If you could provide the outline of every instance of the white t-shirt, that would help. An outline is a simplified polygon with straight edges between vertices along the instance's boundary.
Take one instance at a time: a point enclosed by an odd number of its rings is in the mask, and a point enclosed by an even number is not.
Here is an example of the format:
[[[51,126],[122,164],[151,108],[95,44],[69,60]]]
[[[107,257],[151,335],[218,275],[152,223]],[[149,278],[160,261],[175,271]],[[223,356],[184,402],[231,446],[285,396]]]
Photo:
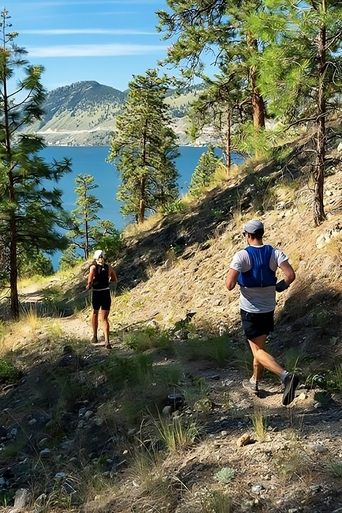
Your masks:
[[[245,311],[253,313],[266,313],[274,310],[276,305],[275,296],[275,286],[270,286],[266,287],[240,287],[240,308]],[[248,252],[244,249],[235,254],[229,267],[239,272],[248,272],[251,268],[251,264]],[[288,260],[288,256],[279,249],[273,248],[269,264],[270,269],[274,271],[284,262]],[[253,248],[262,248],[263,245],[259,246],[253,246]]]

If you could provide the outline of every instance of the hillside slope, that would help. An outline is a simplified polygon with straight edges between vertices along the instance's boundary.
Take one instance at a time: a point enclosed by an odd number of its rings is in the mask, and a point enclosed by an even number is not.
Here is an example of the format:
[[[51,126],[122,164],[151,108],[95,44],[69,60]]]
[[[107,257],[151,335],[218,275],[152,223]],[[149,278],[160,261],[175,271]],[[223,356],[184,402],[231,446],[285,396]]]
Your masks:
[[[8,375],[0,384],[0,408],[2,412],[0,463],[0,511],[8,513],[16,502],[17,512],[44,513],[340,513],[342,505],[342,458],[340,442],[342,432],[341,325],[341,156],[336,139],[330,143],[325,193],[326,221],[319,227],[312,227],[309,153],[311,141],[308,136],[290,147],[287,156],[247,165],[219,188],[213,189],[182,213],[164,218],[148,231],[126,239],[126,246],[116,265],[120,281],[112,303],[110,319],[113,351],[90,345],[89,298],[84,288],[88,264],[21,290],[21,302],[27,313],[19,324],[10,325],[2,336],[0,376]],[[269,339],[269,348],[285,365],[301,374],[301,386],[291,407],[281,407],[281,386],[266,372],[260,397],[254,396],[241,385],[250,374],[251,364],[239,324],[238,290],[228,293],[223,281],[233,253],[245,245],[241,234],[243,222],[256,216],[265,222],[267,241],[285,250],[298,275],[291,288],[278,296],[275,333]],[[183,321],[191,310],[191,322]]]

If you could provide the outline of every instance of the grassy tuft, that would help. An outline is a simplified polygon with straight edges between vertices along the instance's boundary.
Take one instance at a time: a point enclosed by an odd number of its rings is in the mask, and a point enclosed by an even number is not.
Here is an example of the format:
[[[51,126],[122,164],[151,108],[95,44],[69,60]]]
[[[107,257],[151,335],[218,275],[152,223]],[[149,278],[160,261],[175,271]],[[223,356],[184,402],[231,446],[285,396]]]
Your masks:
[[[295,347],[291,347],[285,351],[283,359],[284,361],[284,366],[289,372],[293,372],[297,373],[301,371],[305,363],[308,363],[309,359],[309,355],[305,354],[301,349]]]
[[[103,365],[103,370],[107,376],[109,382],[115,390],[119,390],[123,388],[127,385],[145,386],[152,382],[152,361],[148,356],[141,354],[126,358],[118,357],[111,354]]]
[[[19,370],[10,362],[4,358],[0,358],[0,383],[3,382],[7,383],[10,382],[14,382],[19,378],[21,374]]]
[[[342,479],[342,460],[338,460],[340,461],[335,461],[330,463],[328,466],[328,471],[331,476],[338,479]]]
[[[215,336],[217,337],[212,337],[207,340],[199,339],[191,339],[174,348],[178,357],[184,361],[208,360],[215,363],[216,365],[223,366],[229,361],[231,363],[235,361],[236,363],[236,355],[234,349],[231,345],[230,340],[225,336]]]
[[[60,321],[53,319],[55,320],[51,320],[47,325],[47,329],[49,336],[53,339],[59,339],[62,337],[63,333],[63,329],[61,324]]]
[[[275,463],[278,470],[279,476],[283,478],[286,482],[294,479],[303,478],[306,476],[309,476],[312,468],[312,462],[309,461],[307,454],[299,448],[297,441],[296,443],[278,458]]]
[[[227,494],[218,490],[213,490],[207,492],[202,502],[201,509],[200,513],[232,513],[233,509],[232,500]]]
[[[177,452],[192,445],[199,432],[195,422],[193,421],[186,423],[182,417],[175,417],[171,420],[160,417],[156,424],[157,431],[164,446],[172,453]]]
[[[133,455],[132,462],[130,466],[130,475],[135,482],[142,486],[145,491],[148,491],[152,489],[155,483],[156,478],[160,477],[161,471],[160,463],[160,459],[155,451],[144,449],[136,449]]]
[[[267,434],[267,417],[262,410],[258,409],[257,408],[251,416],[254,431],[258,440],[261,442],[266,440]]]
[[[339,365],[332,370],[328,372],[326,379],[327,387],[328,390],[332,391],[336,391],[340,393],[342,393],[342,365]]]
[[[142,352],[148,349],[157,348],[163,348],[167,347],[170,343],[170,338],[167,332],[163,332],[156,328],[151,326],[148,326],[143,329],[137,330],[132,331],[124,335],[123,340],[126,345],[138,352]]]

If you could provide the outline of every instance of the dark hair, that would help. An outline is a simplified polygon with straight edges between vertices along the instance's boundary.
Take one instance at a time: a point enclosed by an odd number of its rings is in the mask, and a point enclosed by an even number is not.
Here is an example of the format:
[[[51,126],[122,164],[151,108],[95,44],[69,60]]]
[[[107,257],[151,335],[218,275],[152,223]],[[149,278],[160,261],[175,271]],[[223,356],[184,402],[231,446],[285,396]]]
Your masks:
[[[255,233],[251,234],[250,234],[253,239],[262,239],[262,238],[264,234],[264,229],[258,229],[260,230],[256,230]]]

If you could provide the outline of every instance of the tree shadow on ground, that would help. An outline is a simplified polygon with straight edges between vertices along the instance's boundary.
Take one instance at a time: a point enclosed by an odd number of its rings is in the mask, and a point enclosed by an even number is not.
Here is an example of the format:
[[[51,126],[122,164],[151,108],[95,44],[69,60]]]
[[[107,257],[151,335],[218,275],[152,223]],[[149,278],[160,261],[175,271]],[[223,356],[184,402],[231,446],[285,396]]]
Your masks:
[[[245,174],[238,184],[228,185],[225,189],[217,188],[207,193],[205,197],[198,202],[190,213],[170,215],[161,220],[155,227],[139,236],[128,239],[124,253],[117,263],[119,282],[118,290],[134,288],[137,284],[148,279],[148,270],[152,267],[157,267],[165,264],[170,255],[170,249],[177,258],[188,259],[196,252],[206,249],[210,246],[210,239],[224,233],[236,212],[242,213],[251,210],[262,210],[273,207],[272,198],[268,198],[269,189],[281,182],[290,183],[294,180],[300,178],[306,180],[311,171],[312,148],[314,141],[310,135],[305,140],[287,145],[287,151],[285,156],[283,150],[286,146],[274,150],[273,156],[269,161],[257,165],[253,162],[249,167],[245,167]],[[327,165],[328,169],[337,164],[332,158]]]
[[[327,367],[338,364],[338,360],[342,356],[340,344],[338,344],[339,335],[342,331],[341,298],[341,292],[334,288],[329,288],[321,283],[314,283],[289,295],[282,310],[278,313],[275,331],[275,338],[279,342],[275,345],[277,352],[291,348],[295,348],[304,355]]]
[[[131,415],[128,398],[143,408],[158,398],[155,386],[147,387],[145,396],[139,399],[134,391],[127,396],[121,393],[139,378],[132,367],[113,367],[110,374],[116,379],[119,372],[127,372],[127,385],[120,389],[115,382],[115,386],[110,386],[103,379],[103,372],[112,357],[102,350],[95,351],[84,344],[47,358],[42,354],[33,355],[24,375],[15,388],[4,390],[0,397],[0,406],[6,433],[18,433],[13,437],[6,438],[4,451],[0,452],[0,463],[11,470],[16,487],[28,487],[34,478],[37,492],[45,492],[55,485],[53,477],[58,471],[72,472],[82,477],[85,468],[91,469],[93,474],[113,471],[119,483],[121,473],[129,466],[130,456],[122,457],[123,448],[132,450],[139,439],[139,423],[131,426],[119,423],[123,413]],[[216,436],[224,451],[224,441],[252,430],[253,404],[233,410],[215,407],[210,412],[191,414],[189,420],[196,418],[202,431],[198,443],[211,442]],[[325,410],[298,411],[279,407],[264,408],[269,424],[278,433],[288,429],[297,430],[300,437],[313,427],[320,427],[320,437],[328,438],[330,425],[341,420],[342,411],[333,404]],[[187,463],[177,476],[187,485],[202,478],[202,473],[211,477],[223,466],[204,463],[193,468]],[[154,361],[167,367],[173,364],[172,360],[165,361],[165,349],[156,352]],[[275,512],[284,510],[274,504],[270,495],[261,503]],[[228,362],[225,369],[217,370],[211,361],[211,368],[223,375],[231,370]],[[293,494],[286,504],[292,507],[300,495]],[[314,506],[321,503],[322,495],[309,498]],[[107,417],[104,423],[95,421],[101,410]],[[235,380],[231,386],[240,391],[240,379]],[[134,355],[144,365],[146,355]],[[237,452],[233,464],[240,468],[239,457]],[[206,362],[198,362],[199,367],[208,368]],[[186,383],[191,386],[192,380],[185,374]],[[321,477],[319,483],[325,485],[327,477]],[[209,380],[213,387],[221,381]],[[183,413],[185,420],[189,414],[186,407]],[[44,457],[40,452],[45,449],[50,450]],[[144,445],[148,444],[149,437],[144,436]],[[248,475],[248,467],[240,477]],[[247,498],[250,493],[245,482]],[[241,374],[236,370],[236,378]],[[311,483],[318,484],[316,478]],[[158,408],[163,406],[159,401]]]

